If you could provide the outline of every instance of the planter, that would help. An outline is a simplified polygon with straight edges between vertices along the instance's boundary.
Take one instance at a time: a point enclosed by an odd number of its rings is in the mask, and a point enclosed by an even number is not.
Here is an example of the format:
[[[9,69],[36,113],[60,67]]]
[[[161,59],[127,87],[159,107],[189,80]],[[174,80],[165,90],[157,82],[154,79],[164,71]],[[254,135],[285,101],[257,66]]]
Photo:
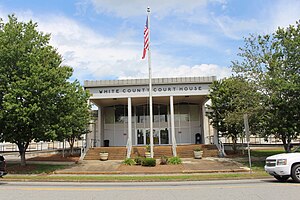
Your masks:
[[[149,152],[145,152],[145,157],[147,158],[151,158],[151,153]]]
[[[108,160],[108,153],[107,152],[103,152],[101,153],[100,154],[100,160],[103,161]]]
[[[194,151],[194,158],[197,159],[201,159],[203,154],[203,151]]]

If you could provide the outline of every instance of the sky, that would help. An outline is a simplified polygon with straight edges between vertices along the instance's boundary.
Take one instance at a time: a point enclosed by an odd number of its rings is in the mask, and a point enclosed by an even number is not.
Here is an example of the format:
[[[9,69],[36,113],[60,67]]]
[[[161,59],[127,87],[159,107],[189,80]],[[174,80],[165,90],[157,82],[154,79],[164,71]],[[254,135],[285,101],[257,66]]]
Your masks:
[[[143,42],[143,34],[147,13],[147,6],[151,8],[150,19],[150,38],[152,77],[156,78],[163,77],[178,77],[215,76],[219,79],[232,75],[230,67],[232,61],[239,59],[237,55],[239,48],[244,46],[244,38],[251,34],[260,35],[274,33],[278,27],[286,27],[300,20],[300,0],[6,0],[0,0],[0,17],[6,23],[8,15],[15,14],[19,21],[27,22],[31,20],[37,22],[39,31],[52,34],[50,44],[54,46],[63,57],[63,64],[73,67],[74,71],[72,79],[78,79],[82,84],[84,80],[107,80],[145,78],[149,76],[147,59],[142,60]]]

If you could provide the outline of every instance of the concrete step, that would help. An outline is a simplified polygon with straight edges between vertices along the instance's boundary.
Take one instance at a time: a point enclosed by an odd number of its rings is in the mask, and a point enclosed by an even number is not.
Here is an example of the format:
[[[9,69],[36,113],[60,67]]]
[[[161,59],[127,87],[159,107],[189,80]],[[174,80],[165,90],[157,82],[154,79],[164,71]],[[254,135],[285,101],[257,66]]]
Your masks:
[[[154,146],[154,158],[161,158],[159,157],[164,156],[171,157],[172,155],[172,148],[169,144],[168,146]],[[144,157],[146,151],[146,147],[138,146],[139,147],[134,146],[132,149],[131,157],[133,158],[139,156]]]
[[[100,152],[108,152],[109,154],[108,159],[113,160],[123,160],[126,156],[126,147],[96,147],[94,148],[90,148],[86,155],[84,159],[87,160],[99,160],[100,158]]]
[[[110,153],[108,159],[113,160],[122,160],[126,159],[127,151],[126,147],[96,147],[94,148],[90,148],[86,155],[84,159],[87,160],[97,160],[101,159],[99,153],[103,151]],[[199,144],[195,145],[178,145],[176,149],[177,153],[177,157],[178,156],[182,158],[190,158],[194,157],[194,153],[193,152],[195,148],[197,148],[201,147],[203,150],[203,157],[217,157],[218,155],[218,150],[216,146],[214,145],[208,145]],[[163,156],[171,157],[173,156],[172,152],[172,148],[171,144],[166,146],[154,146],[154,158],[158,159],[162,157]],[[131,158],[134,158],[138,156],[144,157],[145,156],[146,148],[145,146],[132,146]]]

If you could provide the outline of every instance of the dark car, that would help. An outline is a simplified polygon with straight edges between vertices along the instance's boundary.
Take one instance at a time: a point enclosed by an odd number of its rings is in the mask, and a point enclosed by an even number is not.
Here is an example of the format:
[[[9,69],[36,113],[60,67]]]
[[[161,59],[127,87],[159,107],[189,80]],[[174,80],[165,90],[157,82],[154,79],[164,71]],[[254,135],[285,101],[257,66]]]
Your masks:
[[[7,174],[6,169],[6,163],[5,159],[3,155],[0,155],[0,177],[2,177]]]

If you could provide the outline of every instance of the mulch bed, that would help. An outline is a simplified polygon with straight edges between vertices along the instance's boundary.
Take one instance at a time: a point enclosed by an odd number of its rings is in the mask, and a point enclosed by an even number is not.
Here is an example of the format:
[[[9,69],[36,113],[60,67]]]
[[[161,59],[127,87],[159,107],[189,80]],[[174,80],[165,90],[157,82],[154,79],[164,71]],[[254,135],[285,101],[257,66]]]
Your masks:
[[[31,172],[37,169],[37,166],[36,165],[32,165],[28,164],[26,166],[22,166],[18,164],[13,164],[15,165],[8,165],[6,169],[9,174],[19,174],[21,172],[26,174]]]

